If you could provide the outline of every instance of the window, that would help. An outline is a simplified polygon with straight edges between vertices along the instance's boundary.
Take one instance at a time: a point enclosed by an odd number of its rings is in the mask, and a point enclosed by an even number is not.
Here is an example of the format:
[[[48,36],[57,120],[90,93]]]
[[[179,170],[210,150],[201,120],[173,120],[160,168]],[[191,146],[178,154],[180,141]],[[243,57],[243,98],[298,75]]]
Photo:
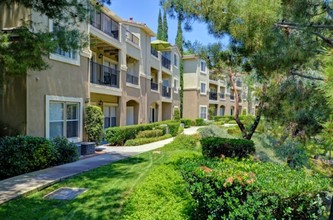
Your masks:
[[[177,94],[178,90],[178,80],[176,79],[174,79],[174,90]]]
[[[116,106],[111,106],[105,105],[103,106],[104,118],[104,128],[115,127],[116,125]]]
[[[205,119],[207,118],[207,106],[200,106],[200,118]]]
[[[202,60],[200,62],[200,71],[204,73],[206,73],[206,62]]]
[[[80,65],[80,61],[78,51],[74,50],[71,50],[65,51],[58,46],[53,53],[50,54],[50,59],[56,60],[58,61],[67,63],[79,66]],[[57,25],[54,25],[52,20],[50,20],[49,23],[49,31],[52,32],[62,31],[63,29],[63,28]]]
[[[47,96],[46,107],[46,115],[47,113],[46,122],[46,137],[51,139],[57,137],[67,137],[70,141],[77,142],[81,141],[82,137],[81,133],[82,121],[82,107],[83,103],[82,98],[72,98],[51,96]]]
[[[200,93],[203,94],[207,95],[206,94],[206,83],[201,83],[200,89]]]
[[[177,54],[174,54],[174,66],[178,67],[178,58]]]
[[[220,108],[220,116],[224,116],[225,112],[225,108],[226,107],[222,106]]]
[[[230,115],[234,115],[234,107],[231,107],[230,111]]]

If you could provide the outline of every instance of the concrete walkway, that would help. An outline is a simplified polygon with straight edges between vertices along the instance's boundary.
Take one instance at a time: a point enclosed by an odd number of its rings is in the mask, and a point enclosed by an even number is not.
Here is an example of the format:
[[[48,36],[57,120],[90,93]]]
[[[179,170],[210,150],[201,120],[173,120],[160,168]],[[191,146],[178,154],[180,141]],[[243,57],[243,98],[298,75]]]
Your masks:
[[[125,158],[137,155],[141,153],[160,148],[173,141],[173,137],[165,140],[160,141],[135,147],[105,147],[104,152],[106,153],[95,156],[74,162],[38,171],[25,174],[0,181],[0,204],[4,203],[32,191],[38,191],[62,180],[89,170],[114,162],[121,160]],[[184,134],[195,134],[199,127],[192,127],[184,130]]]

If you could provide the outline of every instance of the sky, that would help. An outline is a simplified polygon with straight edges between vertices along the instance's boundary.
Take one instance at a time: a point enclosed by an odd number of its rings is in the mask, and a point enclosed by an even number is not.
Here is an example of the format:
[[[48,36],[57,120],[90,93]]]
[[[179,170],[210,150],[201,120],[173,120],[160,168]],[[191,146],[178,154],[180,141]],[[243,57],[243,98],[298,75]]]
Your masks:
[[[159,0],[111,0],[112,4],[108,7],[121,18],[127,20],[132,17],[134,21],[144,23],[153,31],[157,34],[158,19],[158,15],[160,7],[159,4]],[[212,36],[208,34],[207,25],[203,23],[195,22],[192,27],[192,31],[188,32],[183,29],[183,36],[185,41],[192,41],[190,42],[198,41],[204,45],[205,45],[219,41]],[[177,32],[177,20],[168,16],[168,29],[169,43],[174,44]]]

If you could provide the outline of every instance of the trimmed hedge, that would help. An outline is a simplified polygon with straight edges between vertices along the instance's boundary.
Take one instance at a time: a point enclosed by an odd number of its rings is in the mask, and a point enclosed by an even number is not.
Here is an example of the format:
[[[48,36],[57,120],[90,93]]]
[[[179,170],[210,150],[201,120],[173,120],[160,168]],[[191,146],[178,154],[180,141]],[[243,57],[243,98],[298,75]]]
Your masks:
[[[202,151],[204,157],[210,158],[219,157],[223,155],[227,157],[234,157],[243,158],[255,153],[255,151],[254,142],[250,140],[240,139],[231,139],[215,137],[207,137],[201,139]]]
[[[165,135],[156,137],[144,138],[139,138],[127,140],[125,143],[125,146],[136,146],[145,144],[154,142],[167,139],[172,137],[172,135],[171,134],[167,134]]]
[[[179,167],[184,179],[188,184],[188,190],[196,201],[197,206],[194,215],[197,219],[260,219],[264,220],[269,219],[322,219],[325,208],[321,200],[321,192],[327,190],[329,185],[329,180],[317,176],[313,176],[303,170],[297,171],[282,165],[270,163],[258,163],[248,160],[236,160],[228,159],[211,161],[199,159],[200,160],[184,160]]]
[[[184,128],[190,128],[192,124],[192,120],[187,118],[184,118],[179,121],[184,124]]]
[[[163,135],[163,130],[159,129],[154,129],[156,130],[150,130],[140,131],[136,136],[136,138],[147,138],[158,137]]]
[[[110,145],[116,145],[120,146],[125,144],[126,141],[131,139],[135,139],[136,135],[141,131],[150,130],[152,130],[156,128],[161,129],[164,131],[165,134],[166,128],[160,125],[166,124],[169,128],[169,132],[174,136],[178,135],[177,134],[179,124],[181,123],[171,120],[166,120],[168,121],[155,122],[157,123],[144,124],[125,126],[117,127],[113,127],[106,129],[106,133],[105,137],[106,141],[110,143]]]
[[[85,127],[88,136],[88,140],[94,142],[98,143],[102,140],[104,124],[104,116],[102,111],[100,107],[96,106],[91,106],[91,105],[86,107]]]
[[[70,162],[72,162],[78,159],[78,154],[76,145],[70,142],[65,138],[56,138],[51,141],[41,137],[22,136],[10,137],[0,138],[0,179],[3,179],[38,170],[44,169],[48,167]]]
[[[205,124],[204,119],[200,118],[196,118],[198,119],[195,119],[196,126],[204,126]]]

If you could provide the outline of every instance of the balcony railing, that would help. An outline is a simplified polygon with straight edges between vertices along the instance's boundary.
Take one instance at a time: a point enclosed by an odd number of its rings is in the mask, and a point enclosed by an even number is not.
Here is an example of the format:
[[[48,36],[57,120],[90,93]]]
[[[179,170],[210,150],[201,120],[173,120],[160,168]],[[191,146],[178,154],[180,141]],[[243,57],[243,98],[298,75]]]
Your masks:
[[[217,93],[215,92],[209,92],[209,100],[217,100]]]
[[[225,99],[225,94],[224,93],[220,93],[220,99]]]
[[[114,20],[110,17],[104,13],[100,11],[93,8],[91,10],[91,25],[102,31],[112,37],[118,40],[119,40],[119,23]]]
[[[138,77],[131,74],[128,74],[127,72],[126,78],[126,82],[136,85],[138,85]]]
[[[162,66],[168,69],[170,69],[171,63],[170,59],[162,55]]]
[[[152,48],[151,49],[151,54],[157,58],[158,58],[158,51],[156,49]]]
[[[126,31],[126,39],[133,43],[137,45],[139,45],[139,38],[129,31]]]
[[[170,87],[162,86],[162,96],[167,98],[171,98],[171,88]]]
[[[91,62],[91,77],[90,82],[92,83],[109,86],[112,87],[119,88],[119,71],[110,67],[106,66],[93,62]]]
[[[151,83],[151,90],[153,90],[157,91],[158,89],[158,83],[152,82]]]

